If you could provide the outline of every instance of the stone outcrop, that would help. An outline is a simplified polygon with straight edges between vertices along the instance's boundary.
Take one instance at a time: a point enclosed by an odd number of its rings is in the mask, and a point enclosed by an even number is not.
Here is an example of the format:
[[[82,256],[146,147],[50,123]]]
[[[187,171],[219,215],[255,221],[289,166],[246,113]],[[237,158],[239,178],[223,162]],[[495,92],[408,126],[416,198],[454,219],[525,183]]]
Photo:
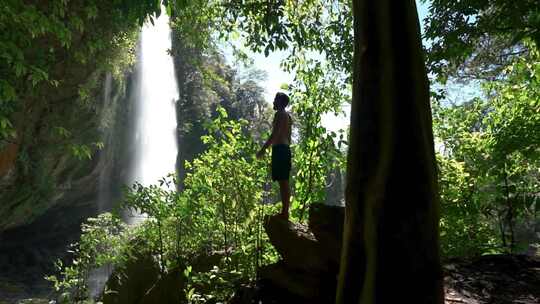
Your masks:
[[[260,297],[269,301],[294,301],[294,303],[333,303],[335,294],[341,249],[341,243],[344,215],[344,207],[321,205],[313,205],[309,212],[309,226],[290,222],[278,215],[266,217],[264,226],[271,242],[281,256],[281,260],[274,264],[263,266],[259,271],[261,289]]]
[[[171,304],[186,303],[185,289],[186,285],[186,278],[184,274],[185,266],[179,266],[165,273],[162,273],[156,260],[143,249],[139,250],[135,250],[136,254],[130,258],[124,266],[116,270],[110,275],[100,299],[101,298],[103,304]],[[207,272],[211,270],[215,265],[220,266],[225,253],[217,252],[206,252],[196,256],[188,263],[194,273]],[[205,286],[201,285],[198,289],[204,290]],[[136,245],[136,247],[140,247],[142,243]]]
[[[306,226],[299,224],[290,222],[278,215],[266,217],[264,227],[272,244],[281,256],[285,265],[293,269],[313,273],[323,272],[328,270],[330,257],[315,237],[313,233]]]
[[[181,303],[185,298],[184,288],[186,282],[182,267],[176,268],[166,273],[161,273],[158,263],[149,255],[142,253],[138,253],[137,255],[129,259],[123,267],[114,271],[107,282],[101,298],[103,304],[176,304]]]

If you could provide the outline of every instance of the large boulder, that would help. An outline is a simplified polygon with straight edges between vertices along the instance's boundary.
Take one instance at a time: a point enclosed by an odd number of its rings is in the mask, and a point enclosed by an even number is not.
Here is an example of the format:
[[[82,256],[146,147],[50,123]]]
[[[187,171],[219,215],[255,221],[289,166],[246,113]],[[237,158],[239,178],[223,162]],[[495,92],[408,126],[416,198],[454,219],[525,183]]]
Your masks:
[[[333,262],[332,267],[337,267],[341,257],[341,251],[345,211],[343,207],[339,206],[334,206],[319,204],[313,204],[309,210],[309,228],[322,248],[326,256]]]
[[[177,304],[185,301],[185,294],[184,289],[186,282],[186,280],[182,269],[178,268],[162,276],[147,292],[137,304]]]
[[[304,225],[290,222],[278,215],[266,216],[264,227],[272,244],[281,256],[285,264],[291,269],[300,270],[315,273],[323,272],[328,270],[328,258],[324,253],[322,248],[311,231]]]
[[[283,259],[276,263],[261,267],[259,273],[261,291],[259,292],[261,299],[270,296],[271,301],[279,303],[284,302],[305,303],[333,303],[339,267],[344,216],[344,208],[339,206],[313,205],[310,209],[308,226],[302,224],[290,222],[278,215],[266,216],[264,227],[272,244]]]
[[[208,272],[214,268],[214,266],[221,266],[223,258],[227,257],[227,253],[224,251],[211,251],[209,252],[202,252],[195,256],[188,264],[192,267],[192,271],[196,273]]]
[[[183,273],[186,265],[191,265],[192,271],[196,273],[203,272],[207,272],[215,266],[219,266],[223,257],[225,256],[225,252],[207,252],[201,253],[191,261],[185,261],[179,262],[180,266],[166,273],[161,273],[158,263],[154,260],[152,256],[144,251],[142,247],[143,243],[139,240],[134,242],[134,246],[140,250],[133,250],[137,253],[127,261],[126,265],[114,271],[107,282],[102,297],[103,304],[151,304],[155,303],[164,304],[175,304],[185,302],[185,293],[186,279]],[[205,286],[198,286],[204,291]]]
[[[331,271],[337,271],[341,254],[341,248],[344,220],[344,208],[339,206],[332,206],[319,204],[315,204],[310,207],[309,214],[309,223],[307,228],[304,224],[293,223],[288,221],[284,218],[277,215],[266,217],[264,226],[271,242],[290,269],[299,269],[312,272]]]
[[[289,268],[288,265],[280,261],[281,262],[261,267],[259,270],[259,275],[262,279],[267,281],[266,284],[272,283],[271,284],[278,289],[285,290],[304,299],[307,299],[313,301],[319,298],[324,288],[321,281],[315,276],[306,272],[299,271]]]
[[[313,204],[309,210],[309,228],[317,238],[321,235],[328,235],[332,236],[334,242],[342,239],[344,224],[345,209],[341,206],[337,206],[318,204]]]
[[[127,261],[126,265],[114,271],[107,282],[105,288],[102,299],[103,304],[134,304],[139,302],[143,297],[156,283],[160,277],[160,270],[158,265],[151,255],[139,252],[132,258]]]

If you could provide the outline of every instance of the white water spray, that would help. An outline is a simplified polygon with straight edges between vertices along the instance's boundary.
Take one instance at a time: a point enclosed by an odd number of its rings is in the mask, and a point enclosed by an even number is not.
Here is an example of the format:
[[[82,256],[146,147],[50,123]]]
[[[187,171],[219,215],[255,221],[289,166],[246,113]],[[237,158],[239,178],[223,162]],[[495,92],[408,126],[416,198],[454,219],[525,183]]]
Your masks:
[[[140,53],[138,59],[140,63],[138,72],[140,88],[137,100],[138,114],[138,122],[136,131],[137,153],[133,175],[133,181],[137,181],[144,185],[156,184],[159,179],[175,171],[175,165],[177,154],[177,148],[175,134],[177,126],[174,101],[178,98],[178,90],[175,77],[172,57],[167,53],[171,46],[171,32],[168,24],[169,20],[167,15],[163,14],[156,20],[154,25],[146,23],[142,29]]]

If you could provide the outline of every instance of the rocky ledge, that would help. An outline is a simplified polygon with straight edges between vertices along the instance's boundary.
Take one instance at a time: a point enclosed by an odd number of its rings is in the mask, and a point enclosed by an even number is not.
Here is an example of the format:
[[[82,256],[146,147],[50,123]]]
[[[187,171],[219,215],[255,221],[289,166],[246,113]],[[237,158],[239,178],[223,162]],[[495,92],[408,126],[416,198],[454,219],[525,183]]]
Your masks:
[[[310,211],[308,226],[290,222],[279,216],[266,217],[265,228],[271,242],[282,258],[276,263],[262,267],[259,271],[259,280],[256,286],[237,291],[235,304],[262,303],[333,303],[338,274],[344,216],[344,208],[335,206],[313,205]],[[445,280],[445,303],[490,304],[514,303],[527,304],[540,303],[540,257],[520,255],[486,255],[469,259],[452,259],[445,262],[443,266]],[[407,295],[402,296],[407,300]]]
[[[274,299],[267,299],[267,302],[286,303],[282,301],[294,299],[294,303],[333,303],[338,276],[344,213],[344,208],[335,206],[315,205],[310,209],[308,226],[290,222],[278,215],[266,217],[264,226],[272,244],[280,254],[281,258],[277,263],[265,266],[259,270],[261,297],[269,296]]]

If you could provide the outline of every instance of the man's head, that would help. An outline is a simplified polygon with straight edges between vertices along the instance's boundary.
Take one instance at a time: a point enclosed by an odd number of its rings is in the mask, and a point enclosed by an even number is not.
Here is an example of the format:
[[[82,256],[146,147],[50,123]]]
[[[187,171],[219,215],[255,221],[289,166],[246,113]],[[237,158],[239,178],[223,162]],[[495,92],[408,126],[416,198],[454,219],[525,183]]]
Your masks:
[[[284,109],[289,103],[289,98],[285,93],[279,92],[278,92],[275,97],[273,104],[273,105],[274,110]]]

